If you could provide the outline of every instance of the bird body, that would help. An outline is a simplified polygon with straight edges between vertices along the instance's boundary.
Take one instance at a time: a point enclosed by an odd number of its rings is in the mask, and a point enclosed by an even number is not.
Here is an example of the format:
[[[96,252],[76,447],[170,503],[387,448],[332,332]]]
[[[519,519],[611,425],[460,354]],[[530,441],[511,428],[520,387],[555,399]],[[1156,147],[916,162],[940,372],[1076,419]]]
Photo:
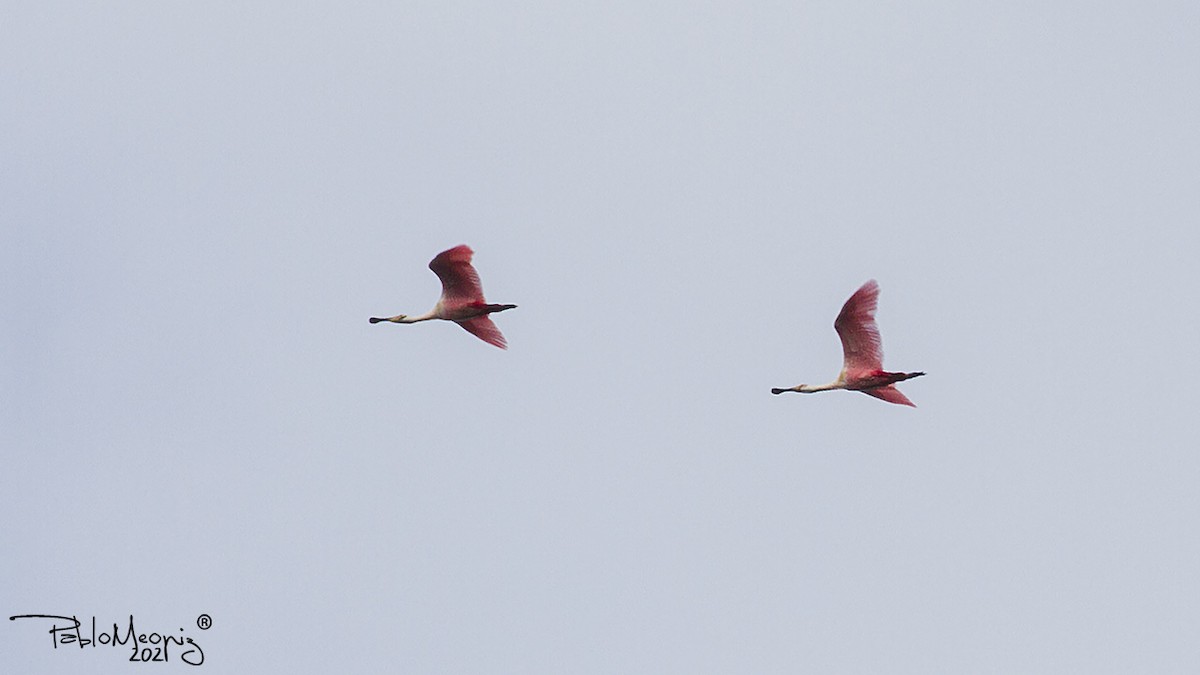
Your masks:
[[[880,334],[874,318],[879,291],[878,283],[869,279],[845,303],[834,324],[843,345],[844,365],[837,378],[828,384],[820,385],[801,384],[790,388],[772,388],[773,395],[789,391],[809,393],[839,389],[859,391],[888,402],[915,407],[913,403],[895,387],[895,383],[924,375],[924,372],[891,372],[882,370],[882,348]]]
[[[478,274],[471,264],[473,250],[466,245],[461,245],[440,253],[430,262],[429,267],[440,279],[443,287],[442,294],[432,310],[420,316],[399,315],[385,318],[371,317],[369,323],[391,322],[407,324],[436,319],[452,321],[486,342],[506,350],[506,340],[488,315],[517,307],[511,304],[490,304],[485,301]]]

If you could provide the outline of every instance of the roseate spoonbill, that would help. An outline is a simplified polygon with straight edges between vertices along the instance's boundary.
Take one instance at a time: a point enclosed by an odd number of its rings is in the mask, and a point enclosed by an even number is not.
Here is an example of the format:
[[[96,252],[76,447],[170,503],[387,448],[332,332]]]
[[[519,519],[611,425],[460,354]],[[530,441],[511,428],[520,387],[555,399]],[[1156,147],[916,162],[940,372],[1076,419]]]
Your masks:
[[[369,323],[391,322],[407,324],[436,319],[453,321],[484,341],[502,349],[506,349],[506,340],[488,315],[493,313],[515,308],[514,304],[489,304],[485,302],[478,274],[471,264],[473,250],[466,245],[460,245],[438,254],[428,266],[441,280],[443,288],[441,296],[433,309],[427,313],[419,316],[398,315],[386,318],[370,317]]]
[[[916,407],[913,403],[893,385],[897,382],[925,375],[925,372],[889,372],[882,370],[882,353],[881,338],[874,317],[880,287],[875,280],[868,280],[847,300],[837,318],[834,325],[843,345],[844,363],[843,369],[833,382],[823,385],[812,385],[802,384],[789,388],[771,388],[772,395],[790,391],[805,393],[842,389],[859,391],[888,402]]]

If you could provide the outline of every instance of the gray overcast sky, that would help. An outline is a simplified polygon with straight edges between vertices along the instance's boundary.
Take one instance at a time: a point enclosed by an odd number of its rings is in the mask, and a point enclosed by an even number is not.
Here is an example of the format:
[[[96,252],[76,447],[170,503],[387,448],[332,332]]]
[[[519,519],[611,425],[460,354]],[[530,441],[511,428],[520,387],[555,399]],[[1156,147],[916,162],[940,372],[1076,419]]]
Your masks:
[[[1200,3],[1130,2],[331,3],[4,2],[0,27],[0,446],[0,611],[68,615],[191,637],[205,652],[204,672],[603,673],[1200,673],[1200,471],[1196,411],[1200,404]],[[833,317],[865,279],[878,278],[886,367],[930,374],[902,385],[916,410],[845,392],[771,397],[770,387],[829,381],[841,365]],[[460,242],[472,245],[489,300],[520,305],[496,318],[511,347],[501,352],[447,323],[369,326],[367,316],[428,311],[440,289],[427,261]],[[132,673],[126,649],[52,649],[46,621],[20,620],[0,624],[0,671]]]

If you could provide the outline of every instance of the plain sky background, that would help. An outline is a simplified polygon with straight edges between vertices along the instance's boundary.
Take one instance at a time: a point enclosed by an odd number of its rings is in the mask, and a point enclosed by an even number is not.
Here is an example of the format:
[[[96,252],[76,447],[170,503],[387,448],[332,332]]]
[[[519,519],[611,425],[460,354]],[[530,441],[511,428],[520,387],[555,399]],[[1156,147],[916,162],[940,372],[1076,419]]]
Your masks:
[[[0,514],[0,614],[69,614],[193,637],[206,651],[205,673],[1200,673],[1200,263],[1200,5],[1195,2],[476,2],[8,2],[0,3]],[[916,410],[848,392],[771,397],[769,388],[831,380],[842,356],[832,322],[844,300],[867,278],[878,278],[885,367],[930,373],[902,386]],[[441,288],[426,264],[441,249],[471,244],[489,301],[520,305],[496,318],[511,347],[501,352],[448,323],[369,326],[367,316],[428,311]],[[126,649],[53,650],[42,623],[0,621],[0,670],[6,673],[179,672],[185,664],[128,664]]]

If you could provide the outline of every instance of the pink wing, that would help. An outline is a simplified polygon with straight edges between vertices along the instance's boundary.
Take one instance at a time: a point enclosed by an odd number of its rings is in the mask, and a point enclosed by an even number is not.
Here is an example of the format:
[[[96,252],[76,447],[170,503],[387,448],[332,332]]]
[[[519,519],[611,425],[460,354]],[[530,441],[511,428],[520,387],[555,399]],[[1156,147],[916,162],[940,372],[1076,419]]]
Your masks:
[[[438,254],[430,263],[429,267],[439,278],[443,284],[442,301],[444,306],[449,309],[473,302],[485,302],[478,274],[471,264],[473,253],[472,249],[466,245],[461,245]]]
[[[843,346],[845,375],[851,379],[855,377],[882,369],[882,349],[880,335],[874,318],[879,290],[876,280],[868,280],[845,303],[835,322],[834,326],[840,337]]]
[[[892,385],[888,386],[869,390],[860,390],[864,393],[888,402],[898,404],[916,407],[907,397]]]
[[[502,349],[507,349],[506,340],[498,328],[487,315],[482,315],[476,317],[456,322],[469,332],[478,337],[486,342]]]

